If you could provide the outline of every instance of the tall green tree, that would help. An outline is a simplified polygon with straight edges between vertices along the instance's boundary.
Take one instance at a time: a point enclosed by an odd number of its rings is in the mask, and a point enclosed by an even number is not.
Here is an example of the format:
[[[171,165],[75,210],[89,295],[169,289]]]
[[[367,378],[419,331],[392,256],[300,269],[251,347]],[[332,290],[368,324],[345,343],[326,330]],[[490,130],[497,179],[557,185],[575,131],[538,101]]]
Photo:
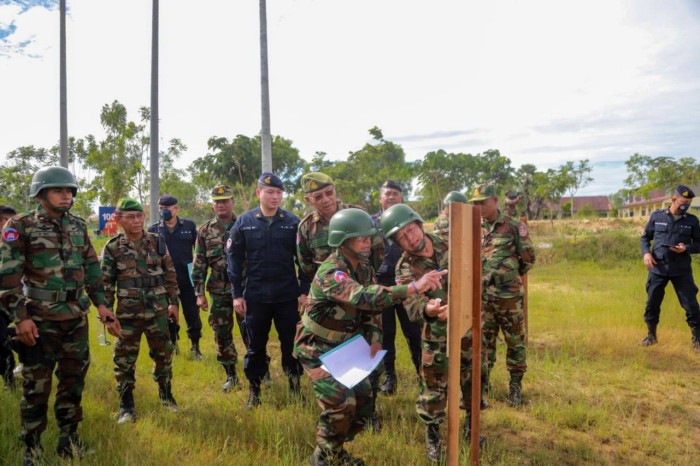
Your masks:
[[[473,173],[476,163],[473,155],[460,153],[447,153],[443,148],[426,154],[423,159],[416,164],[416,177],[420,186],[418,192],[419,199],[418,210],[427,218],[435,217],[442,208],[442,201],[447,193],[451,191],[464,191],[466,185],[471,185],[475,184]]]
[[[579,190],[589,184],[593,179],[590,175],[592,168],[588,159],[582,159],[576,165],[573,161],[569,161],[559,167],[558,176],[564,187],[564,191],[569,195],[571,203],[570,210],[572,218],[574,214],[574,197]]]
[[[647,197],[653,190],[660,189],[669,191],[679,184],[696,185],[700,182],[700,163],[695,158],[687,157],[676,159],[671,157],[663,156],[653,158],[635,152],[625,163],[628,175],[625,179],[625,183],[634,193]]]

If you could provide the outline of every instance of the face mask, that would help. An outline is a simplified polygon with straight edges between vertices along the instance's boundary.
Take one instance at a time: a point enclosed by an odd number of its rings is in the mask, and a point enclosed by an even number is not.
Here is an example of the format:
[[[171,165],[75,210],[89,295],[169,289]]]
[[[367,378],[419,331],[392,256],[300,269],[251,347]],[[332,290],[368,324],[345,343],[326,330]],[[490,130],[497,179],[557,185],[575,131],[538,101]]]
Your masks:
[[[173,217],[172,213],[170,210],[166,209],[161,209],[160,212],[160,216],[163,221],[168,221],[172,219]]]
[[[678,209],[681,215],[687,213],[688,210],[690,205],[688,204],[680,204],[678,208]]]

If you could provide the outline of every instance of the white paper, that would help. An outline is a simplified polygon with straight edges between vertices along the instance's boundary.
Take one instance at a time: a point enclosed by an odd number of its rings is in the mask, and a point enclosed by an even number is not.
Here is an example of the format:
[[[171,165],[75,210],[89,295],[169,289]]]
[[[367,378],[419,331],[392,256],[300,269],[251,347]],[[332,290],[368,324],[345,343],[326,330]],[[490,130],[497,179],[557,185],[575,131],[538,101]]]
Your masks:
[[[320,358],[323,363],[322,368],[331,374],[331,376],[346,387],[350,389],[369,376],[370,373],[379,365],[386,353],[386,350],[379,350],[373,359],[370,355],[370,347],[366,340],[359,334],[351,339],[335,348],[320,356]]]

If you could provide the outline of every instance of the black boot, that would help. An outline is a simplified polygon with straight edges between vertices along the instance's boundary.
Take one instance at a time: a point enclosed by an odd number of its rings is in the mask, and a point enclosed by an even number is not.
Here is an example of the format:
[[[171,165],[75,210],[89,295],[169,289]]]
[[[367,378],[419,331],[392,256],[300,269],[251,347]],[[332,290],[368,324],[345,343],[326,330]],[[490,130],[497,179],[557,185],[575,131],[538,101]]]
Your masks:
[[[510,372],[509,392],[508,401],[511,406],[516,407],[522,405],[522,384],[523,372]]]
[[[692,346],[694,351],[699,352],[700,352],[700,327],[696,327],[692,329]]]
[[[200,350],[199,343],[198,341],[192,340],[192,345],[190,349],[190,352],[194,360],[200,361],[204,359],[204,357]]]
[[[441,442],[439,424],[428,424],[426,427],[426,433],[425,437],[426,445],[426,454],[429,461],[434,462],[438,462],[442,454]]]
[[[369,420],[372,427],[372,429],[373,433],[377,433],[381,432],[383,426],[381,420],[378,415],[375,408],[371,414]]]
[[[463,427],[462,434],[463,439],[467,442],[471,443],[471,412],[467,410],[466,416]],[[480,448],[483,448],[485,446],[486,440],[483,436],[480,435],[479,440]]]
[[[396,390],[396,384],[397,380],[395,371],[387,369],[385,374],[385,378],[384,383],[380,386],[379,390],[385,395],[393,395]]]
[[[120,398],[120,402],[118,424],[122,424],[135,421],[135,408],[133,394],[133,389],[128,388],[121,394]]]
[[[40,436],[28,435],[23,436],[23,441],[25,445],[23,460],[23,466],[33,466],[40,462],[43,452],[42,448],[40,444]]]
[[[225,370],[227,377],[225,382],[222,387],[224,392],[227,392],[239,386],[239,380],[237,375],[236,368],[235,364],[230,364],[232,365],[223,366]]]
[[[77,457],[79,458],[92,453],[86,445],[79,438],[77,432],[77,425],[71,425],[66,432],[65,430],[60,434],[56,451],[59,456],[68,459]]]
[[[255,408],[261,404],[260,395],[260,384],[258,381],[257,383],[251,382],[249,389],[248,401],[247,399],[246,409],[250,410]]]
[[[179,408],[176,401],[173,396],[172,392],[171,381],[167,380],[168,381],[158,381],[158,392],[162,405],[172,412],[178,412]]]
[[[301,379],[300,375],[293,374],[288,375],[289,393],[291,398],[295,399],[303,404],[306,404],[306,399],[304,395],[301,390]]]
[[[657,324],[647,324],[648,329],[648,333],[646,337],[640,342],[640,346],[644,347],[653,345],[658,342],[657,337]]]

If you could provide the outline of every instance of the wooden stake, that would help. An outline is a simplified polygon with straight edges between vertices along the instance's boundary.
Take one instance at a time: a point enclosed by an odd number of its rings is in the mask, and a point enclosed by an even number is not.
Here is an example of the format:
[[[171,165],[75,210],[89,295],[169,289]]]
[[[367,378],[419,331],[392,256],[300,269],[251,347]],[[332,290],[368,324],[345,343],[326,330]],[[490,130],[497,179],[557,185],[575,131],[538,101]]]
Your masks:
[[[476,447],[472,446],[472,464],[479,464],[479,412],[480,400],[478,394],[480,393],[481,315],[481,233],[479,207],[458,203],[450,203],[450,212],[449,286],[448,294],[449,313],[448,318],[448,386],[447,421],[447,466],[455,466],[459,465],[459,440],[460,434],[459,413],[461,345],[461,338],[474,326],[473,363],[478,370],[473,369],[473,373],[479,373],[477,377],[472,376],[472,393],[477,395],[472,397],[472,437],[476,439]],[[473,408],[476,402],[477,409]]]

